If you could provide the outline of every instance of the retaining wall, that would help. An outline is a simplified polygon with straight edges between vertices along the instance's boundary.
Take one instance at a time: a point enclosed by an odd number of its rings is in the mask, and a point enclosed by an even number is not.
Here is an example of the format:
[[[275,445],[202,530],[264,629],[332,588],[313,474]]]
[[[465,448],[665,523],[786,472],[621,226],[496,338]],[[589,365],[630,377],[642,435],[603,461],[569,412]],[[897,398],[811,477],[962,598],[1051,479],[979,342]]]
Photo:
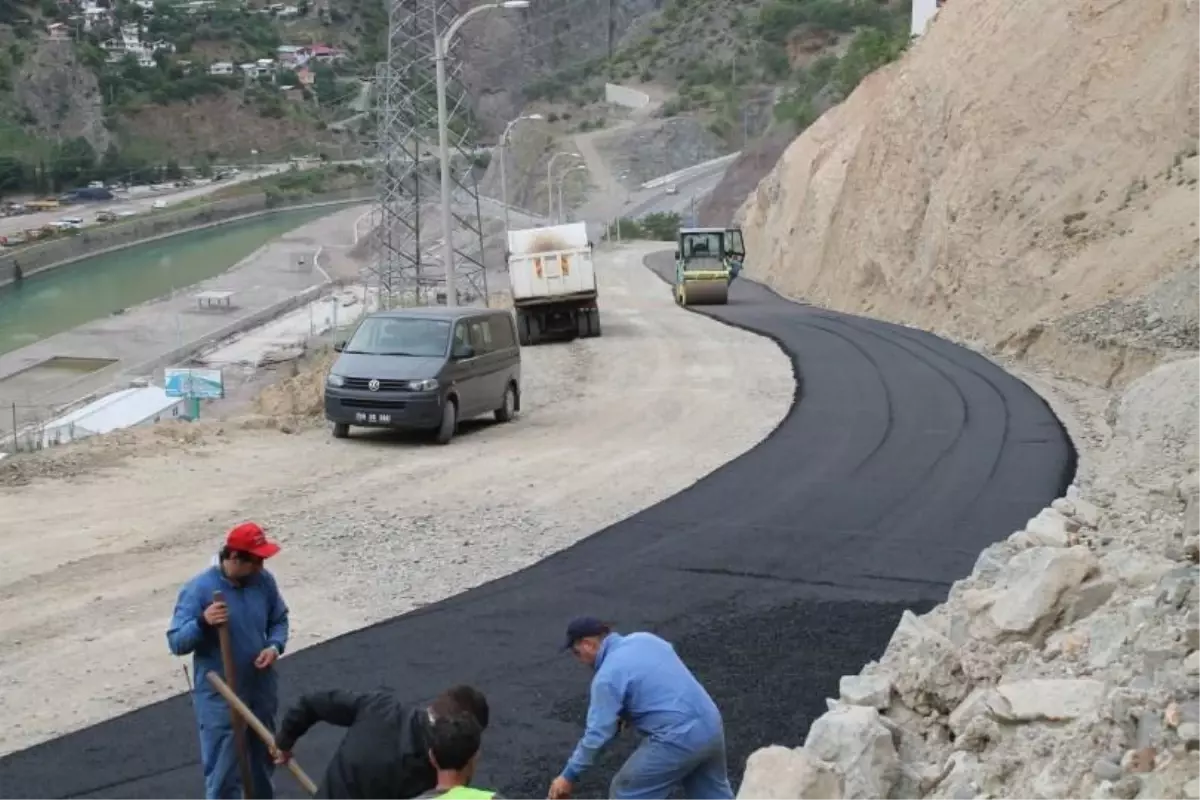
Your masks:
[[[623,106],[634,109],[639,109],[650,103],[650,97],[645,93],[626,87],[606,82],[605,89],[605,99],[607,103]]]
[[[357,188],[307,197],[303,201],[269,206],[267,194],[259,193],[171,211],[158,212],[124,222],[86,228],[76,235],[66,235],[44,243],[19,248],[12,252],[0,254],[0,286],[11,283],[15,276],[15,265],[19,264],[24,277],[133,245],[185,232],[202,229],[279,211],[342,204],[370,199],[373,195],[368,188]]]

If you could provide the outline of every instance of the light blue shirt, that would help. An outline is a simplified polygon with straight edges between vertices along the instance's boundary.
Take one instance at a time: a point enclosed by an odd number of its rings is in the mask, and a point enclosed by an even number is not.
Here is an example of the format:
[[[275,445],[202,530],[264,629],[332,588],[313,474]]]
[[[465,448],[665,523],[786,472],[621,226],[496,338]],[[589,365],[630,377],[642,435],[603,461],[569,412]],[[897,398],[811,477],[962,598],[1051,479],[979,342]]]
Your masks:
[[[619,719],[623,714],[642,735],[674,743],[687,750],[702,747],[724,731],[721,715],[713,700],[678,656],[670,643],[651,633],[638,632],[625,635],[611,633],[603,641],[594,666],[586,730],[561,774],[573,783],[593,763],[596,755],[616,734]]]

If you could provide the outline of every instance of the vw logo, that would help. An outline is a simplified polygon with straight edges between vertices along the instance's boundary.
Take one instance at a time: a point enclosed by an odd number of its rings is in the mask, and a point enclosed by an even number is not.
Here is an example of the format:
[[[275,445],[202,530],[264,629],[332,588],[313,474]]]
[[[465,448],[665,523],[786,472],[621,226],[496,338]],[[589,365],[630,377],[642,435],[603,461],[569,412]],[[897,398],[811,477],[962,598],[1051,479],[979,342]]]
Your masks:
[[[368,389],[371,391],[378,391],[380,384],[379,379],[371,379],[368,383]]]

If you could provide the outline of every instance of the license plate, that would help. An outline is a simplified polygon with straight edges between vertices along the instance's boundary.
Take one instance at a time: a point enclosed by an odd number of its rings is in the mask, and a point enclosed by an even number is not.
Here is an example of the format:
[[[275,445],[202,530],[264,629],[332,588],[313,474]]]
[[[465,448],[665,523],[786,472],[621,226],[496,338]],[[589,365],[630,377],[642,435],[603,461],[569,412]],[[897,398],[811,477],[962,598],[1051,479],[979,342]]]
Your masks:
[[[388,424],[391,422],[391,414],[378,414],[362,412],[357,412],[355,416],[357,422]]]

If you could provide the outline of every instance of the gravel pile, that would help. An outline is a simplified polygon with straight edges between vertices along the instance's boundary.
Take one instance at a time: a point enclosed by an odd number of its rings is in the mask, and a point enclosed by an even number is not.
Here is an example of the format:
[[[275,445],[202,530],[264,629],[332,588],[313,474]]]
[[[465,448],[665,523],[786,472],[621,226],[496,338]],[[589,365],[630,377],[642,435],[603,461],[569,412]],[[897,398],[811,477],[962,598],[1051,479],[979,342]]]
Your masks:
[[[1193,263],[1177,274],[1161,282],[1142,295],[1128,300],[1115,299],[1104,304],[1064,318],[1055,326],[1069,337],[1084,342],[1135,347],[1145,349],[1195,350],[1200,347],[1200,316],[1195,299],[1200,291],[1200,264]]]

